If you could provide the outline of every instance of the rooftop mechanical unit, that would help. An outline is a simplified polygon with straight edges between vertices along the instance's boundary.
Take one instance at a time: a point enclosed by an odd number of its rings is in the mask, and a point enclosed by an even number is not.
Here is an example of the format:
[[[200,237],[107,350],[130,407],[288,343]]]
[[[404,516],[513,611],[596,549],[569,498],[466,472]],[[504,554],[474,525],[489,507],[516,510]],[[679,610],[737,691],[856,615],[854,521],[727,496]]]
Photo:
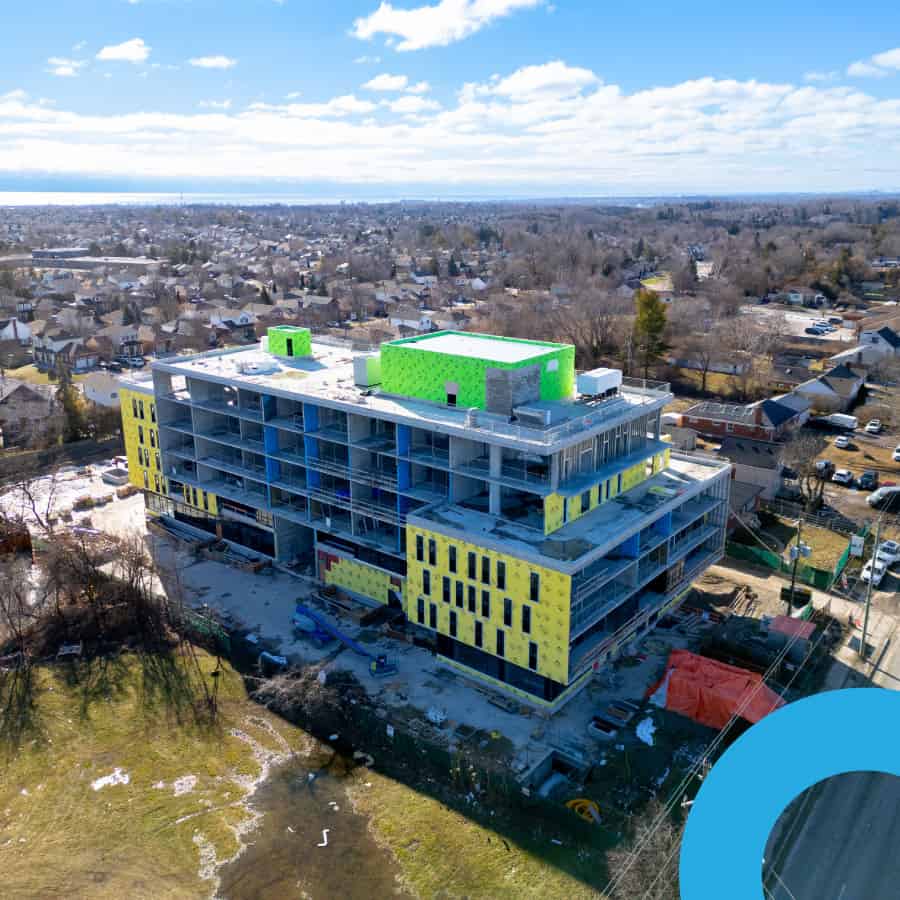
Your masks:
[[[622,385],[622,374],[620,370],[605,368],[598,368],[577,375],[577,392],[584,396],[613,396]]]

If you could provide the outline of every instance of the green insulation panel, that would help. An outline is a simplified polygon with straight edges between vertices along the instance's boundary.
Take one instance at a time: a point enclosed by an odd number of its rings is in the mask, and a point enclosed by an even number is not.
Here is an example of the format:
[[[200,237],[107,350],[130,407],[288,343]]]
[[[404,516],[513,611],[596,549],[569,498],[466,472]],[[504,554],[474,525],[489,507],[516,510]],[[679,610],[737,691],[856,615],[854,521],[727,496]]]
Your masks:
[[[491,370],[518,370],[531,368],[539,380],[539,401],[546,402],[565,400],[573,397],[575,384],[574,347],[562,344],[452,331],[441,331],[382,344],[381,350],[381,387],[384,392],[441,403],[453,403],[459,407],[487,409],[486,383]]]
[[[271,327],[267,330],[268,351],[274,355],[284,357],[308,357],[312,355],[311,342],[311,333],[308,328],[286,325]]]

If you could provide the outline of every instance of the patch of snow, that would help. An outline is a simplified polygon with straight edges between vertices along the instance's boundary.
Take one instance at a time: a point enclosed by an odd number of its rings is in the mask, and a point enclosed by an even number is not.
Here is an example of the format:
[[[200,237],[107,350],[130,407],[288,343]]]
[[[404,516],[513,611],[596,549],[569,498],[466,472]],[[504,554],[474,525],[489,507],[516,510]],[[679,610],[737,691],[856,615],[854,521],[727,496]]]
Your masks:
[[[120,784],[128,785],[130,781],[130,775],[117,767],[111,774],[97,779],[91,785],[94,791],[98,791],[105,787]]]
[[[655,727],[652,718],[648,717],[639,723],[636,730],[637,737],[643,742],[650,746],[654,746],[654,739]]]
[[[192,792],[196,786],[198,779],[196,775],[187,775],[176,779],[173,783],[174,795],[177,796]]]

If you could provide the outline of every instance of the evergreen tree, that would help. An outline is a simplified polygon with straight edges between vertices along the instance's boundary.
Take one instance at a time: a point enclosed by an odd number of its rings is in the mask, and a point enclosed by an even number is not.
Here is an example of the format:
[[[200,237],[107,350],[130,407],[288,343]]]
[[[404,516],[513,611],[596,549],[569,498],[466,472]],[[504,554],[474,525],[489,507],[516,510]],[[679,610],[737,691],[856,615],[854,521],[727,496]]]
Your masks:
[[[634,327],[634,343],[640,356],[645,378],[648,377],[649,370],[667,348],[663,337],[667,326],[667,316],[666,307],[655,292],[642,289],[635,293],[636,316]]]
[[[65,443],[81,440],[88,435],[87,422],[81,398],[74,386],[71,379],[71,372],[65,363],[60,362],[57,369],[59,384],[56,397],[63,411],[65,422],[64,426],[63,439]]]
[[[460,274],[458,266],[452,253],[448,265],[448,277],[456,277]]]

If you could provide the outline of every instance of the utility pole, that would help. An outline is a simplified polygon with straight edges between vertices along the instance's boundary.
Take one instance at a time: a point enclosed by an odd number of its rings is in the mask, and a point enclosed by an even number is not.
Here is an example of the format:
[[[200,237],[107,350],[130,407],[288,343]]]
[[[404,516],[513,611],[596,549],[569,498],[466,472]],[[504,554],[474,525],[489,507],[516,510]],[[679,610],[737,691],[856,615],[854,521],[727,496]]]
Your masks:
[[[864,661],[867,658],[866,645],[872,589],[872,585],[874,577],[874,562],[877,558],[877,554],[880,541],[880,534],[883,516],[879,516],[876,522],[874,547],[872,559],[873,564],[866,590],[866,594],[863,624],[860,646],[860,655]]]
[[[794,594],[797,572],[802,546],[801,540],[803,523],[803,517],[801,516],[798,521],[797,542],[793,552],[793,561],[790,594],[787,600],[787,608],[786,615],[790,618],[792,611],[792,606],[794,599]]]

